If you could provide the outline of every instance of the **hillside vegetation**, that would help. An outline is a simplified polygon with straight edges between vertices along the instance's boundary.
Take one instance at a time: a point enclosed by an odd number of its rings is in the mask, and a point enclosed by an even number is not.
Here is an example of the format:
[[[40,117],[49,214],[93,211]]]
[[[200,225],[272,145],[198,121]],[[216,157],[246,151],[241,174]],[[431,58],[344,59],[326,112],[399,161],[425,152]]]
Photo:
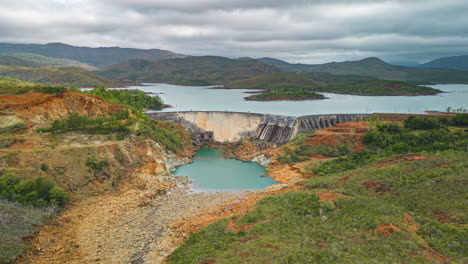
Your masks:
[[[259,201],[253,210],[244,215],[222,220],[193,235],[170,256],[170,263],[463,263],[467,262],[465,238],[468,234],[466,209],[464,205],[468,170],[466,162],[468,133],[458,128],[433,129],[423,133],[392,124],[376,124],[374,130],[364,137],[365,150],[323,163],[312,163],[309,168],[318,175],[300,183],[302,188],[282,194],[268,197]],[[302,152],[306,160],[311,156]]]
[[[28,53],[41,55],[54,58],[62,58],[69,59],[92,65],[96,67],[100,68],[132,59],[142,58],[147,60],[156,61],[173,58],[184,57],[184,56],[166,50],[154,49],[145,50],[139,49],[112,47],[102,47],[98,48],[80,47],[60,43],[36,44],[20,44],[0,43],[0,54]]]
[[[382,79],[387,80],[407,81],[424,84],[437,83],[468,83],[468,75],[466,71],[451,69],[437,69],[421,67],[408,67],[391,65],[377,58],[369,58],[357,61],[333,62],[322,64],[311,65],[303,64],[292,64],[279,60],[268,58],[258,59],[263,62],[279,68],[284,71],[291,71],[304,73],[311,72],[325,72],[337,75],[357,75]]]
[[[201,57],[191,57],[167,60],[156,62],[145,60],[132,60],[111,66],[96,73],[108,79],[127,79],[136,80],[142,82],[162,82],[190,84],[190,83],[215,84],[222,84],[228,81],[241,79],[267,73],[271,73],[280,71],[275,68],[255,60],[237,59],[231,59],[213,56],[205,56]]]
[[[33,63],[43,66],[54,66],[75,67],[79,67],[91,71],[98,70],[98,68],[85,63],[73,60],[68,59],[58,58],[49,57],[37,54],[25,53],[12,53],[14,54],[9,54],[9,56]],[[12,64],[12,65],[27,66],[27,65]],[[32,67],[31,65],[27,67]]]
[[[36,83],[50,85],[57,85],[81,87],[92,87],[100,85],[109,86],[111,82],[93,73],[78,67],[60,67],[54,66],[34,68],[17,66],[0,66],[0,76],[9,77]]]
[[[273,92],[323,92],[343,94],[366,95],[370,95],[381,96],[386,95],[390,96],[413,95],[433,95],[442,91],[433,88],[420,86],[400,81],[394,81],[374,79],[350,75],[336,75],[325,73],[310,73],[304,74],[278,73],[276,74],[268,74],[256,76],[249,78],[228,83],[230,87],[241,88],[264,89]]]

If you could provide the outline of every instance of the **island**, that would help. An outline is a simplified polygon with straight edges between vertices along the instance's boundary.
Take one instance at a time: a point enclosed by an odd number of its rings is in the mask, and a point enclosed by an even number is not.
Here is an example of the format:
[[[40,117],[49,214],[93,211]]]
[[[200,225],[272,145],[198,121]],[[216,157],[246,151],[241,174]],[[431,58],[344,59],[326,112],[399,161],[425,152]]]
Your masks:
[[[326,97],[321,94],[320,94],[313,92],[267,92],[265,93],[252,95],[244,98],[244,100],[251,101],[269,101],[290,100],[312,100],[327,99]]]

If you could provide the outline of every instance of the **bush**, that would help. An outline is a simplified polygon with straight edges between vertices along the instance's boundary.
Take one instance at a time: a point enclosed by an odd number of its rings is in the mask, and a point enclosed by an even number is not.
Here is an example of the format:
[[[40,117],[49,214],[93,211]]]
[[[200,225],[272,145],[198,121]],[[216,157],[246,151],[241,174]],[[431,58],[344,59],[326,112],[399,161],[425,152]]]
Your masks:
[[[159,96],[152,96],[148,95],[144,92],[139,90],[116,90],[108,89],[100,87],[89,91],[83,91],[86,93],[98,96],[102,98],[107,101],[127,107],[137,111],[141,110],[145,108],[158,108],[162,106],[163,102]]]
[[[12,133],[17,131],[26,129],[27,127],[27,125],[23,123],[16,123],[16,124],[9,126],[0,128],[0,134],[7,133]]]
[[[39,178],[35,180],[22,182],[20,180],[15,174],[8,173],[0,177],[0,199],[5,199],[11,201],[18,202],[24,205],[31,205],[41,207],[52,205],[57,205],[64,206],[68,201],[68,195],[64,190],[56,186],[52,180],[45,178]]]
[[[40,165],[40,169],[45,172],[48,171],[49,167],[48,165],[43,163],[43,164]]]
[[[458,126],[464,126],[468,125],[468,114],[464,113],[459,113],[461,114],[456,114],[454,118],[452,120],[452,124]]]
[[[411,116],[406,119],[404,123],[405,127],[406,128],[414,130],[427,130],[440,128],[442,126],[438,119],[430,118],[423,118],[415,116]]]

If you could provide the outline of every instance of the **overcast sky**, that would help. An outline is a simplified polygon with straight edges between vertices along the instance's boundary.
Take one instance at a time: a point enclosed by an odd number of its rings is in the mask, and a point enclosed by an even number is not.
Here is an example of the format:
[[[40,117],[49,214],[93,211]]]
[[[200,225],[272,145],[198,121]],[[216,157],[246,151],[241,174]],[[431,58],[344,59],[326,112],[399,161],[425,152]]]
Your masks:
[[[273,57],[292,62],[315,63],[361,59],[367,57],[376,56],[390,62],[416,61],[423,62],[439,57],[464,54],[468,54],[468,0],[277,0],[0,0],[0,42],[23,43],[38,43],[61,42],[73,45],[94,47],[111,46],[167,49],[181,54],[198,55],[217,55],[229,57]]]

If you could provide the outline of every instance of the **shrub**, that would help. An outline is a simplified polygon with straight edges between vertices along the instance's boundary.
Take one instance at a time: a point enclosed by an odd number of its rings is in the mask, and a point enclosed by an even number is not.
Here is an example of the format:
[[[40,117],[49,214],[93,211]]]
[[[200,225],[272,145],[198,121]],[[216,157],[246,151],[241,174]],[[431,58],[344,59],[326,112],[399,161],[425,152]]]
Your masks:
[[[464,126],[468,125],[468,114],[464,113],[459,113],[461,114],[456,114],[452,120],[452,124],[455,125],[460,126]]]
[[[45,172],[48,171],[49,167],[47,164],[42,163],[40,166],[40,169]]]
[[[22,182],[20,180],[15,174],[7,173],[0,177],[0,199],[4,199],[20,203],[26,205],[31,205],[41,207],[52,205],[57,205],[64,206],[68,200],[68,195],[64,190],[56,186],[52,180],[45,178],[39,178],[35,180]]]
[[[83,92],[98,96],[104,99],[104,100],[130,108],[133,110],[141,110],[145,108],[158,108],[162,106],[163,102],[159,96],[152,96],[148,95],[144,92],[139,90],[115,90],[99,87],[89,91],[85,91]]]
[[[436,129],[441,127],[441,123],[436,119],[432,118],[423,118],[415,116],[410,116],[404,121],[405,127],[406,128],[416,130],[425,130]]]

